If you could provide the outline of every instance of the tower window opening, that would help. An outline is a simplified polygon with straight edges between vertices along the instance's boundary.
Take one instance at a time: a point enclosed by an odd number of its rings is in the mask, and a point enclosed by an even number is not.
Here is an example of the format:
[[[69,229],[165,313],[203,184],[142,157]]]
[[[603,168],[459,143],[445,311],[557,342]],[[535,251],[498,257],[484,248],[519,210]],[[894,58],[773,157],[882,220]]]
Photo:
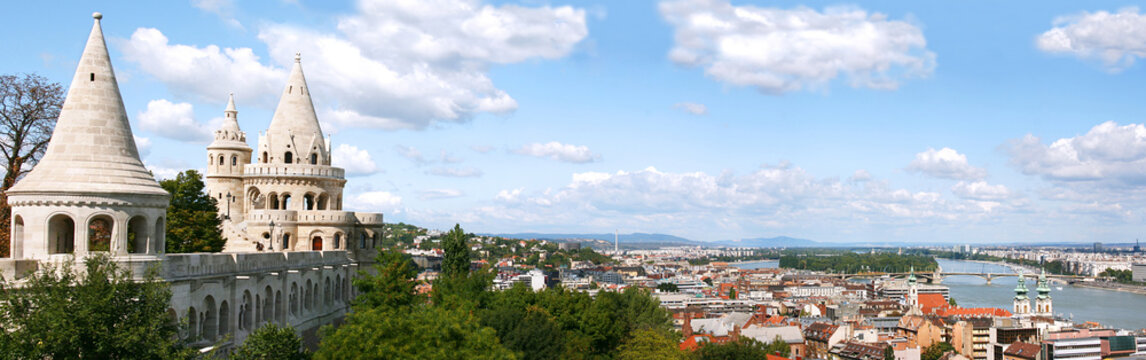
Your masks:
[[[95,74],[94,73],[90,73],[90,80],[88,80],[94,82],[95,78]]]
[[[315,165],[317,164],[317,154],[311,154],[310,164]]]
[[[286,152],[284,155],[284,159],[285,163],[289,164],[292,163],[293,159],[293,154],[290,152]]]
[[[268,154],[267,152],[263,152],[260,161],[262,163],[267,163],[268,161]]]
[[[218,165],[223,166],[225,162],[225,157],[222,155],[220,155],[218,159]]]
[[[236,166],[237,164],[237,156],[232,156],[231,166]]]

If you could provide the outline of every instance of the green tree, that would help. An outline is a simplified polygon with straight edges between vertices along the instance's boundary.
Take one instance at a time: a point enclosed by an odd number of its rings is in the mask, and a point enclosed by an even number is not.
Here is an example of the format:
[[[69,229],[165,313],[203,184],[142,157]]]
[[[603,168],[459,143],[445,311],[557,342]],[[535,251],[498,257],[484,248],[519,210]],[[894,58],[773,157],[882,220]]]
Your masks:
[[[173,196],[167,209],[166,238],[166,253],[215,252],[222,251],[225,242],[221,230],[222,219],[218,215],[215,199],[204,192],[204,185],[201,175],[195,170],[188,170],[177,175],[175,179],[162,180],[159,184]]]
[[[130,271],[120,268],[105,254],[85,258],[83,272],[76,272],[73,259],[58,265],[43,263],[46,268],[30,276],[24,286],[17,289],[6,287],[0,281],[0,358],[17,359],[119,359],[123,358],[156,359],[190,358],[195,352],[185,347],[179,337],[179,324],[167,315],[171,293],[166,282],[160,279],[155,268],[148,271],[141,281],[133,281]]]
[[[374,267],[377,274],[371,275],[363,271],[352,281],[359,294],[354,301],[355,308],[361,310],[380,307],[395,309],[409,306],[423,302],[423,297],[416,292],[418,268],[410,256],[396,249],[389,249],[381,251],[377,256]]]
[[[708,285],[711,286],[713,286],[713,280],[711,278],[707,278],[707,277],[702,280]]]
[[[501,345],[493,329],[480,326],[473,316],[462,310],[452,310],[439,306],[417,305],[403,311],[393,311],[381,308],[352,313],[344,324],[323,337],[319,348],[314,355],[315,359],[481,359],[515,359],[516,355]]]
[[[695,358],[699,360],[724,360],[747,359],[764,359],[769,353],[765,344],[756,340],[749,338],[741,338],[737,341],[732,341],[725,343],[712,343],[706,344],[694,352]]]
[[[946,342],[938,342],[926,347],[921,356],[921,360],[937,360],[949,351],[954,351],[955,349],[952,345]]]
[[[23,74],[22,76],[10,75],[0,76],[0,140],[0,159],[5,171],[2,183],[0,183],[0,257],[9,257],[10,223],[11,211],[7,199],[7,190],[13,186],[17,180],[30,171],[45,152],[64,101],[64,91],[61,85],[36,74]]]
[[[731,288],[729,292],[729,299],[733,299],[733,300],[737,299],[737,292],[735,288]]]
[[[787,357],[790,355],[790,345],[785,341],[778,334],[773,341],[766,346],[765,350],[770,354],[779,354],[780,356]]]
[[[442,240],[442,245],[444,253],[442,262],[440,275],[443,277],[455,277],[468,275],[470,271],[471,258],[470,257],[470,250],[466,242],[467,237],[459,224],[456,224],[454,229],[448,232]]]
[[[656,288],[661,291],[664,292],[679,292],[679,288],[676,284],[672,283],[659,283]]]
[[[651,329],[640,329],[632,332],[622,345],[618,349],[616,360],[682,360],[687,359],[686,354],[679,349],[678,342],[670,332]]]
[[[948,301],[949,305],[954,307],[957,306],[958,306],[956,301],[955,298],[951,297]]]
[[[271,322],[254,331],[230,357],[232,360],[304,360],[309,359],[309,355],[303,347],[302,340],[291,326],[280,327]]]
[[[895,352],[893,347],[889,345],[885,347],[884,352],[884,360],[895,360]]]
[[[562,330],[554,321],[552,317],[546,310],[532,305],[526,312],[514,329],[501,336],[504,346],[520,354],[520,358],[526,360],[559,359],[564,351],[564,335]]]

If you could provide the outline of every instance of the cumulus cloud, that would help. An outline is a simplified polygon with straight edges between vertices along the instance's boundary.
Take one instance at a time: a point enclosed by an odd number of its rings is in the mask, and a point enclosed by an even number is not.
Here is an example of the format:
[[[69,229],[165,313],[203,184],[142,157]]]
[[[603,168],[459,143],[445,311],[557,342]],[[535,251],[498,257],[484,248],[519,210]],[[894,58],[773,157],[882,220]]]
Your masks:
[[[436,167],[425,172],[430,175],[449,177],[479,177],[483,175],[483,173],[480,169],[474,168],[464,168],[442,167]]]
[[[502,190],[496,195],[495,199],[501,201],[510,202],[514,202],[518,200],[524,190],[523,188],[518,188],[511,190]]]
[[[926,40],[921,29],[910,22],[889,20],[885,14],[867,12],[857,7],[830,7],[821,12],[805,7],[785,9],[750,6],[733,6],[726,0],[678,0],[659,3],[660,13],[675,29],[675,45],[668,55],[671,60],[679,65],[703,67],[707,75],[719,81],[738,86],[752,86],[766,93],[777,94],[809,88],[820,88],[843,75],[851,86],[881,89],[896,89],[902,78],[930,76],[935,66],[935,54],[926,49]]]
[[[476,152],[484,154],[494,150],[494,146],[482,145],[473,145],[469,147],[471,148],[470,149]]]
[[[991,185],[983,181],[977,181],[971,182],[961,181],[952,187],[952,193],[961,198],[985,201],[1000,201],[1011,197],[1012,193],[1006,186],[1001,184],[997,185]]]
[[[344,168],[347,174],[353,176],[374,174],[379,170],[372,157],[368,151],[346,144],[341,144],[332,150],[332,165]]]
[[[187,97],[206,102],[224,104],[228,93],[233,92],[239,102],[256,103],[270,108],[277,101],[281,88],[286,81],[287,73],[285,69],[264,65],[250,48],[221,48],[215,45],[202,47],[174,44],[169,44],[169,39],[159,30],[152,28],[138,28],[128,40],[118,42],[126,60],[137,63],[141,70],[163,83],[178,96]]]
[[[466,122],[477,113],[508,113],[518,108],[516,100],[493,84],[487,73],[490,66],[515,63],[535,59],[556,59],[568,55],[588,34],[585,10],[569,7],[502,5],[494,6],[471,0],[411,1],[362,0],[358,3],[357,13],[336,19],[337,32],[325,32],[288,24],[267,24],[260,27],[257,36],[267,46],[269,55],[281,66],[263,65],[250,48],[220,49],[213,45],[202,47],[168,44],[168,39],[156,29],[140,29],[122,46],[127,60],[141,64],[141,69],[162,81],[178,94],[218,99],[232,89],[238,97],[259,94],[277,97],[295,53],[301,50],[309,84],[316,94],[315,100],[326,120],[342,128],[422,129],[442,123]]]
[[[695,115],[705,115],[708,111],[707,107],[703,104],[696,103],[690,102],[683,102],[674,104],[673,108]]]
[[[464,195],[460,190],[452,189],[428,189],[420,192],[419,198],[423,200],[433,200],[455,198],[460,197]]]
[[[238,20],[234,18],[233,14],[235,7],[233,0],[190,0],[193,6],[207,12],[216,14],[222,20],[229,25],[241,29],[245,29]]]
[[[1038,36],[1035,43],[1039,49],[1049,53],[1066,54],[1089,60],[1098,60],[1110,71],[1117,72],[1132,66],[1138,58],[1146,57],[1146,14],[1140,14],[1138,7],[1127,7],[1115,13],[1104,11],[1080,13],[1055,19],[1053,28]]]
[[[193,106],[188,103],[173,103],[164,99],[148,101],[147,109],[137,114],[137,118],[141,129],[145,130],[160,136],[180,141],[201,143],[210,142],[213,138],[212,129],[218,128],[219,118],[207,124],[202,124],[194,120]]]
[[[525,145],[520,148],[512,151],[513,153],[542,158],[547,158],[559,161],[573,163],[588,163],[601,160],[601,156],[590,151],[587,146],[581,146],[565,144],[555,141],[546,143],[534,143]]]
[[[915,158],[908,166],[907,170],[939,178],[959,180],[975,180],[985,178],[987,174],[986,170],[981,168],[975,167],[969,164],[965,155],[959,153],[953,149],[945,147],[939,150],[930,148],[926,151],[918,153]]]
[[[1134,185],[1146,182],[1146,126],[1139,124],[1119,125],[1114,122],[1105,122],[1094,127],[1084,135],[1056,140],[1047,145],[1039,138],[1029,134],[1020,139],[1012,140],[1004,147],[1010,154],[1010,163],[1028,175],[1036,175],[1048,180],[1059,181],[1074,181],[1105,182],[1126,185]]]
[[[368,191],[347,198],[346,206],[349,210],[391,213],[397,212],[402,203],[402,197],[385,191]]]
[[[152,143],[150,139],[145,137],[133,136],[136,143],[136,146],[140,157],[143,158],[150,154]]]
[[[416,164],[421,165],[428,163],[428,162],[419,150],[411,146],[397,145],[396,144],[395,149],[399,155],[405,158],[410,160]]]

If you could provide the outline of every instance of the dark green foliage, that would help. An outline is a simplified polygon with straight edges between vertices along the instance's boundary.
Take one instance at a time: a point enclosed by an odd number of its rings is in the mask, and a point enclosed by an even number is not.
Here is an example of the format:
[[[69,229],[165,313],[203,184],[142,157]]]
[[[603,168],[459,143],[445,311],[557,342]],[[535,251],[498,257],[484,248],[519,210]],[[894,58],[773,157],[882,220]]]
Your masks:
[[[891,346],[886,346],[884,350],[884,360],[895,360],[895,352],[893,347]]]
[[[944,354],[949,351],[954,351],[955,349],[952,345],[946,342],[939,342],[931,345],[926,348],[921,355],[921,360],[938,360]]]
[[[444,253],[442,262],[440,276],[448,278],[469,275],[470,267],[471,260],[469,247],[466,242],[467,237],[460,225],[456,224],[454,228],[446,234],[442,241],[442,245]]]
[[[222,250],[225,243],[221,230],[222,221],[218,214],[215,199],[204,192],[204,184],[201,176],[196,170],[188,170],[177,175],[175,179],[162,180],[159,184],[173,196],[167,209],[166,238],[166,253],[217,252]]]
[[[564,335],[562,330],[556,323],[551,315],[544,309],[534,306],[525,310],[525,314],[515,325],[513,329],[506,332],[501,337],[504,346],[511,350],[518,352],[520,358],[528,360],[553,359],[559,359],[564,351]]]
[[[707,278],[707,277],[702,280],[708,285],[711,286],[713,286],[713,280],[711,278]]]
[[[380,308],[352,313],[345,324],[323,338],[321,346],[313,356],[317,359],[515,359],[515,354],[501,345],[494,330],[482,327],[473,317],[463,310],[451,310],[441,306],[416,305],[399,311]]]
[[[859,254],[849,251],[809,250],[810,251],[797,253],[789,252],[780,258],[779,264],[780,268],[802,269],[818,271],[841,272],[863,272],[867,271],[882,272],[907,272],[912,268],[918,272],[930,272],[937,268],[938,264],[931,256],[921,255],[898,255],[890,252],[868,253]]]
[[[423,302],[424,298],[416,292],[418,268],[414,263],[410,256],[395,249],[379,251],[374,268],[378,275],[372,276],[364,272],[360,272],[360,276],[354,278],[353,283],[359,294],[354,301],[355,309],[363,310],[380,307],[399,308],[408,306]]]
[[[179,328],[177,323],[168,317],[167,310],[171,295],[167,283],[158,278],[156,270],[149,271],[142,281],[132,281],[130,272],[120,268],[105,255],[86,257],[82,274],[74,270],[74,263],[70,260],[57,267],[43,262],[47,268],[31,276],[23,288],[15,289],[0,286],[0,358],[13,359],[119,359],[124,358],[147,359],[168,359],[189,358],[195,352],[184,347],[178,338]]]
[[[1132,270],[1123,270],[1107,269],[1097,275],[1100,277],[1110,277],[1115,281],[1121,283],[1134,283],[1132,279]]]
[[[783,357],[789,357],[790,353],[790,345],[781,338],[780,336],[776,336],[774,340],[766,346],[765,350],[770,354],[778,354]]]
[[[949,297],[949,305],[953,306],[954,307],[958,306],[956,301],[955,298],[951,297],[950,299]]]
[[[639,329],[632,332],[628,338],[618,349],[616,359],[619,360],[682,360],[687,358],[687,354],[683,352],[679,349],[677,336],[674,336],[672,332],[650,329]]]
[[[694,352],[694,357],[699,360],[727,360],[750,359],[764,359],[769,352],[768,347],[763,343],[750,338],[741,338],[737,341],[732,341],[725,343],[712,343],[706,344]]]
[[[659,283],[656,288],[661,291],[666,292],[679,292],[679,288],[676,284],[672,283]]]
[[[237,360],[307,360],[310,356],[303,348],[302,340],[291,326],[280,327],[271,322],[254,331],[228,359]]]

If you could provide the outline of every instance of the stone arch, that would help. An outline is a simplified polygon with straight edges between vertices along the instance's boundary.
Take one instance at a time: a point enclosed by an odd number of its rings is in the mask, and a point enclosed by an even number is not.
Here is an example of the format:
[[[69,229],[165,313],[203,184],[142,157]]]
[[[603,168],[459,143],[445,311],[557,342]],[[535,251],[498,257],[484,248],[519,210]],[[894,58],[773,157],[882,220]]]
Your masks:
[[[303,304],[304,309],[309,313],[313,308],[313,302],[312,283],[310,279],[307,279],[304,289]]]
[[[321,299],[319,298],[320,294],[319,292],[320,288],[320,285],[317,280],[313,285],[313,289],[314,297],[312,298],[313,304],[316,310],[321,306],[322,306]]]
[[[287,250],[292,248],[291,243],[291,234],[289,233],[284,233],[282,236],[282,250]]]
[[[319,210],[327,210],[329,201],[329,197],[326,193],[322,193],[317,196],[316,203],[316,208]]]
[[[23,218],[19,215],[15,215],[13,218],[13,223],[11,233],[11,257],[14,259],[18,259],[22,258],[23,247],[24,243],[24,226],[25,226]]]
[[[261,191],[257,187],[251,186],[247,191],[247,204],[243,207],[248,210],[255,209],[264,209],[266,205],[266,199],[261,196]]]
[[[336,274],[334,286],[335,287],[334,294],[334,300],[337,302],[341,302],[343,297],[342,295],[341,288],[341,274]]]
[[[340,232],[336,232],[334,235],[334,239],[333,248],[334,250],[338,250],[342,249],[343,244],[342,243],[342,238],[343,234]]]
[[[138,254],[143,253],[148,253],[151,251],[146,247],[149,242],[147,225],[149,223],[145,217],[141,215],[138,215],[131,218],[128,223],[127,244],[128,253]]]
[[[225,336],[231,331],[230,326],[230,310],[228,302],[225,300],[220,303],[218,313],[218,332],[219,336]]]
[[[152,232],[150,253],[157,254],[165,253],[165,219],[161,216],[156,219],[155,225],[152,229]]]
[[[261,156],[259,162],[264,164],[268,162],[268,153],[265,151],[264,150],[261,154]]]
[[[298,317],[299,313],[299,303],[300,299],[299,290],[298,286],[296,282],[292,282],[290,286],[288,295],[289,307],[288,305],[290,315]]]
[[[313,152],[310,156],[310,164],[315,165],[317,165],[318,161],[318,155],[314,153]]]
[[[304,195],[303,202],[303,210],[315,210],[315,201],[314,194],[312,193],[307,193]]]
[[[202,319],[201,324],[202,328],[201,337],[206,340],[213,341],[216,339],[218,327],[218,316],[217,311],[215,308],[215,299],[209,295],[204,298],[202,305]]]
[[[274,311],[273,307],[274,295],[273,291],[270,285],[267,285],[264,290],[262,315],[263,319],[262,323],[272,322],[274,315]]]
[[[231,166],[237,166],[238,164],[238,156],[236,155],[232,155],[231,160]]]
[[[76,226],[72,217],[66,214],[58,214],[51,217],[48,224],[49,232],[48,247],[50,253],[73,253],[75,248],[75,240]]]
[[[289,151],[288,151],[284,153],[284,162],[287,164],[291,164],[293,160],[293,153]]]
[[[168,320],[168,324],[173,326],[177,326],[179,322],[179,320],[177,312],[174,308],[169,307],[166,312],[167,320]]]
[[[199,315],[194,306],[190,306],[188,312],[188,339],[193,342],[198,340],[201,334],[200,329],[200,324]]]
[[[87,252],[106,251],[110,251],[112,244],[113,234],[115,234],[115,221],[110,215],[104,214],[98,214],[88,219],[87,226]]]
[[[274,317],[275,321],[282,323],[285,318],[284,316],[283,301],[282,294],[281,290],[276,290],[274,296]]]
[[[363,249],[367,248],[367,238],[368,236],[366,231],[362,230],[359,234],[359,249]]]
[[[241,329],[249,331],[252,329],[254,323],[253,318],[253,303],[251,294],[249,290],[244,290],[244,293],[242,297],[242,305],[240,306],[239,321],[239,325]]]
[[[331,306],[333,302],[333,294],[331,286],[331,280],[329,276],[327,276],[324,282],[323,295],[324,301],[326,306]]]
[[[291,197],[290,193],[284,193],[280,195],[281,199],[281,205],[282,205],[281,209],[284,210],[290,210]]]
[[[218,157],[218,165],[221,166],[225,165],[225,156],[221,154]]]
[[[280,203],[278,194],[274,192],[268,193],[267,209],[278,210],[280,209]]]
[[[214,153],[208,153],[208,157],[207,161],[208,165],[209,168],[214,166],[214,161],[215,157]]]

